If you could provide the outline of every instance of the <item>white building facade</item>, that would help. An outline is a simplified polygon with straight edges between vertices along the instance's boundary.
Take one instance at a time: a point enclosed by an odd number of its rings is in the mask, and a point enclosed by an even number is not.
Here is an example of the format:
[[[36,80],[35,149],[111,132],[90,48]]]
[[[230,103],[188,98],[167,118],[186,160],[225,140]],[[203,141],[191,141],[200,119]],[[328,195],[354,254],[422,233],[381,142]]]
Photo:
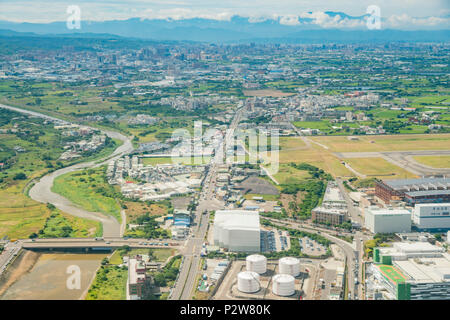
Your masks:
[[[388,233],[411,232],[411,212],[405,209],[385,209],[373,208],[369,207],[365,212],[365,227],[373,233]]]
[[[431,203],[429,204],[416,204],[412,216],[413,222],[417,227],[419,229],[430,230],[428,229],[443,230],[450,230],[450,203]]]
[[[218,210],[215,214],[213,232],[214,240],[214,244],[230,251],[239,252],[260,252],[260,225],[259,214],[257,211],[239,210]]]

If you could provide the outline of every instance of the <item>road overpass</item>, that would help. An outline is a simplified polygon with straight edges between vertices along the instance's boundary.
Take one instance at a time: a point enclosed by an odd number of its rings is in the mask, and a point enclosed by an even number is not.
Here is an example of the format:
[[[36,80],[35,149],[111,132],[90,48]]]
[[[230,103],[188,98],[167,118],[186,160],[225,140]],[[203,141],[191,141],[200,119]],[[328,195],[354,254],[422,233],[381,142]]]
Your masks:
[[[24,249],[41,251],[39,250],[72,250],[95,251],[112,251],[124,246],[128,246],[131,248],[151,249],[162,248],[177,248],[183,244],[182,242],[171,240],[165,241],[161,241],[141,239],[125,239],[121,238],[111,239],[105,239],[85,238],[81,239],[69,238],[61,238],[57,239],[37,239],[23,240],[21,241],[23,250]]]

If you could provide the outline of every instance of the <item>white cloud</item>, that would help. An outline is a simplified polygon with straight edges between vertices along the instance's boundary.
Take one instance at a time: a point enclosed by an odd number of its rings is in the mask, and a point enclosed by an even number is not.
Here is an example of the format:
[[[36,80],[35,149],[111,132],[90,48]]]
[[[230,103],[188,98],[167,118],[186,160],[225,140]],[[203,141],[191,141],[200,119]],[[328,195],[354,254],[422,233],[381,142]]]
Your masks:
[[[295,15],[284,15],[286,16],[281,16],[279,22],[281,23],[279,24],[294,26],[294,25],[298,25],[300,24],[299,17]]]
[[[206,0],[60,0],[0,0],[0,20],[19,22],[40,22],[65,21],[67,17],[66,11],[67,5],[78,4],[81,8],[82,20],[87,21],[122,20],[134,17],[153,19],[177,19],[202,18],[226,21],[230,20],[234,14],[249,18],[250,22],[260,22],[269,19],[274,19],[287,26],[295,26],[301,24],[317,26],[325,28],[366,28],[365,19],[350,19],[342,15],[328,16],[324,11],[344,12],[351,15],[358,16],[364,15],[368,5],[373,4],[381,6],[382,28],[419,29],[439,29],[450,28],[448,0],[427,0],[427,6],[423,7],[423,0],[346,0],[334,1],[318,0],[310,1],[288,0],[254,0],[250,1],[234,0],[220,1]],[[300,20],[306,18],[311,19],[309,23]]]

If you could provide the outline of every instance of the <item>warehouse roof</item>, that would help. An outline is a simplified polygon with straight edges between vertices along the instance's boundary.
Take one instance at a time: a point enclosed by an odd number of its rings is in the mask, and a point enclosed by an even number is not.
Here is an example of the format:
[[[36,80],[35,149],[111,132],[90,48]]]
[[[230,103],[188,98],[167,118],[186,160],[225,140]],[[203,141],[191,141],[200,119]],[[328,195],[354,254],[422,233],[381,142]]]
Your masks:
[[[450,189],[448,190],[428,190],[418,191],[406,192],[405,195],[414,197],[417,196],[424,196],[443,195],[450,195]]]
[[[445,185],[450,184],[450,178],[420,178],[416,179],[407,179],[387,180],[383,180],[384,183],[389,186],[395,189],[398,189],[403,187],[404,186],[413,185],[432,184],[441,183]]]
[[[259,214],[257,211],[243,210],[218,210],[215,214],[214,225],[220,225],[227,228],[231,228],[253,230],[259,230],[260,227]]]

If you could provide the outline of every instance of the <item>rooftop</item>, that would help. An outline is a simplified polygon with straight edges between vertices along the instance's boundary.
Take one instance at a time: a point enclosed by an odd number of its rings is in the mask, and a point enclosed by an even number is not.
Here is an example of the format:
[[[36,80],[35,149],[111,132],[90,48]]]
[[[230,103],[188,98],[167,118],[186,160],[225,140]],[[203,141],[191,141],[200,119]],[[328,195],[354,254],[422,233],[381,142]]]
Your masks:
[[[228,228],[244,229],[251,230],[260,230],[260,223],[259,214],[257,211],[245,210],[218,210],[215,214],[214,224],[217,226],[221,225],[220,226]]]
[[[432,184],[438,184],[440,183],[446,185],[450,184],[450,178],[420,178],[416,179],[408,179],[386,180],[382,181],[387,185],[395,189],[400,189],[405,186],[415,185]]]
[[[399,267],[405,274],[409,276],[411,281],[418,283],[441,282],[450,282],[450,258],[448,254],[444,254],[440,257],[422,258],[412,258],[402,261],[394,261],[395,265]]]
[[[374,215],[411,215],[411,212],[405,209],[386,209],[372,208],[368,208],[367,211],[370,212]]]

